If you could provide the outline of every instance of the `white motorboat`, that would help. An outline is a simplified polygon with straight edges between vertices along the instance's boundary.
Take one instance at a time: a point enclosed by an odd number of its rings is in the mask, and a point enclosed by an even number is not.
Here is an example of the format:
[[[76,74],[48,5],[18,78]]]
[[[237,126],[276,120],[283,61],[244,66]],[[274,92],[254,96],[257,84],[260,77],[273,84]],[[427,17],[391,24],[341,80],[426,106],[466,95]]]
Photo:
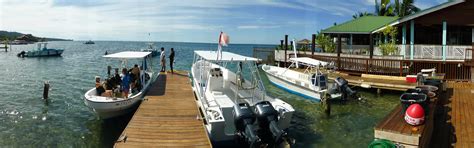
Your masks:
[[[127,113],[132,111],[133,107],[139,103],[142,99],[144,95],[156,77],[153,72],[151,66],[148,66],[147,63],[151,63],[151,59],[149,56],[150,52],[134,52],[129,51],[125,52],[121,52],[113,54],[104,55],[105,58],[117,59],[121,61],[121,68],[127,68],[128,60],[140,60],[142,69],[140,71],[140,77],[139,90],[135,90],[130,87],[130,93],[127,98],[121,96],[120,92],[113,92],[113,96],[106,96],[98,95],[95,87],[86,92],[84,96],[84,100],[85,104],[98,114],[101,119],[106,119],[119,116]]]
[[[63,54],[64,49],[59,49],[47,48],[47,44],[49,43],[37,43],[37,49],[29,51],[22,51],[16,55],[19,57],[40,57],[57,56],[61,56],[62,52]]]
[[[142,52],[151,52],[151,56],[155,57],[156,56],[158,55],[160,51],[157,50],[159,49],[154,48],[154,44],[153,43],[149,43],[146,45],[148,45],[146,49],[141,49]]]
[[[267,65],[263,65],[262,68],[271,83],[278,87],[287,91],[294,94],[310,99],[317,101],[321,101],[322,97],[326,94],[331,97],[327,99],[340,98],[344,100],[349,96],[354,96],[356,92],[352,91],[348,86],[347,81],[340,77],[335,80],[335,83],[329,83],[327,75],[318,70],[322,66],[328,65],[328,62],[321,61],[306,57],[301,57],[299,58],[289,58],[292,63],[289,67],[285,68],[274,66]],[[296,71],[289,68],[297,65],[301,65],[307,68],[302,72]]]
[[[193,89],[197,97],[197,103],[204,114],[205,126],[212,142],[217,143],[239,139],[249,144],[250,147],[268,145],[278,145],[285,141],[289,142],[287,133],[294,110],[292,106],[284,101],[267,95],[256,65],[259,59],[240,55],[228,52],[223,52],[219,55],[222,57],[217,60],[218,55],[216,51],[195,51],[194,60],[191,71],[193,83]]]

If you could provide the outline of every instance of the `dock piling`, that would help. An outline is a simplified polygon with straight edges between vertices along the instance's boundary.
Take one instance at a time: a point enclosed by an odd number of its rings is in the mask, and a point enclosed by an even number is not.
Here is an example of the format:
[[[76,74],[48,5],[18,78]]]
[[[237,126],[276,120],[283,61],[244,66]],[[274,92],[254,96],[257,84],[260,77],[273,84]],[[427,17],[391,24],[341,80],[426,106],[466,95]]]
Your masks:
[[[43,99],[48,99],[49,91],[50,86],[49,81],[45,81],[44,83],[43,94]]]

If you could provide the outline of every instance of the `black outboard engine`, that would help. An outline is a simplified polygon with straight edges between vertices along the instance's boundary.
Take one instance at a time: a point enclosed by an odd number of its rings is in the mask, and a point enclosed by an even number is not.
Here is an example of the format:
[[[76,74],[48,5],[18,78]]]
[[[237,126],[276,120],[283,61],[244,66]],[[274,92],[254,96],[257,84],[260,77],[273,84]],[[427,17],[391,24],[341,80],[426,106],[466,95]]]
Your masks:
[[[253,129],[253,124],[255,121],[255,115],[252,111],[249,104],[247,103],[241,103],[235,106],[234,107],[233,115],[234,117],[234,123],[236,128],[236,132],[237,138],[242,139],[249,144],[249,147],[258,147],[262,144],[261,140],[255,132],[254,127]]]
[[[358,97],[356,96],[357,92],[352,90],[349,86],[348,83],[348,81],[341,77],[337,77],[335,80],[336,85],[335,86],[331,92],[331,93],[335,91],[340,92],[342,94],[341,99],[343,100],[347,100],[348,97],[354,98]]]
[[[284,132],[286,131],[280,129],[277,122],[278,120],[278,114],[279,114],[274,108],[270,102],[266,101],[261,101],[263,102],[260,102],[255,105],[255,109],[257,116],[257,120],[260,128],[265,132],[270,132],[274,141],[274,145],[277,145],[283,142],[284,138],[287,138],[287,132]]]
[[[19,57],[22,57],[23,58],[26,53],[25,51],[22,51],[16,55]]]

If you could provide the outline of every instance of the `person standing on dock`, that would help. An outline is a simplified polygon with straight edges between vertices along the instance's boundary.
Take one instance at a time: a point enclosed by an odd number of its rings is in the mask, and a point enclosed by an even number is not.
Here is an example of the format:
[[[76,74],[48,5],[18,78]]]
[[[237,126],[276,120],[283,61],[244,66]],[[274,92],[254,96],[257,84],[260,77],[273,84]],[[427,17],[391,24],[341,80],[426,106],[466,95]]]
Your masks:
[[[174,59],[175,55],[174,48],[171,48],[171,51],[169,56],[170,62],[170,66],[171,72],[173,75],[173,67]]]
[[[161,51],[160,60],[161,68],[160,72],[165,72],[166,68],[165,69],[166,65],[166,55],[164,51],[164,49],[165,48],[161,47]]]

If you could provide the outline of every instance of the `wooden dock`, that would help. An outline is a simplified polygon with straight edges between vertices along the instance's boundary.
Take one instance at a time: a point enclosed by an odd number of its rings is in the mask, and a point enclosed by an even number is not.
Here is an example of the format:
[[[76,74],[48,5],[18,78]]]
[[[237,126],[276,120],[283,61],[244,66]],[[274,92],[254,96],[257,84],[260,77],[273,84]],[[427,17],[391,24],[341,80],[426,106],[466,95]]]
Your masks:
[[[122,133],[120,140],[115,143],[115,147],[212,147],[202,120],[199,120],[200,115],[187,73],[181,72],[177,74],[169,74],[161,73],[157,80],[147,94],[144,100],[139,107],[125,129]]]
[[[474,147],[474,83],[454,82],[448,82],[448,88],[445,93],[441,93],[435,103],[431,103],[430,109],[435,108],[435,110],[430,110],[430,118],[426,120],[424,125],[418,127],[418,131],[410,130],[414,127],[405,123],[400,112],[401,108],[398,105],[394,110],[378,123],[374,129],[375,134],[375,138],[387,139],[406,146],[435,147],[458,147],[463,148]]]
[[[342,77],[348,81],[349,85],[367,88],[387,89],[388,90],[406,91],[408,89],[414,88],[416,87],[416,83],[407,83],[404,79],[404,77],[387,76],[377,75],[372,75],[364,74],[361,76],[354,76],[343,73],[335,72],[337,73],[333,73],[329,74],[329,78],[331,79],[335,79],[337,77]]]
[[[433,133],[434,121],[434,114],[435,112],[437,99],[435,99],[430,102],[429,108],[429,114],[426,116],[424,124],[417,126],[413,126],[408,124],[404,119],[404,113],[402,113],[402,107],[403,106],[399,105],[388,114],[382,121],[378,123],[374,129],[374,137],[378,139],[386,139],[398,144],[402,145],[406,147],[429,147],[432,133]]]
[[[451,110],[448,114],[450,120],[447,120],[447,123],[451,124],[452,128],[451,129],[452,141],[450,142],[452,146],[464,148],[465,147],[474,147],[474,83],[449,83],[448,86],[453,90],[452,94],[449,99],[449,103],[448,106]]]

